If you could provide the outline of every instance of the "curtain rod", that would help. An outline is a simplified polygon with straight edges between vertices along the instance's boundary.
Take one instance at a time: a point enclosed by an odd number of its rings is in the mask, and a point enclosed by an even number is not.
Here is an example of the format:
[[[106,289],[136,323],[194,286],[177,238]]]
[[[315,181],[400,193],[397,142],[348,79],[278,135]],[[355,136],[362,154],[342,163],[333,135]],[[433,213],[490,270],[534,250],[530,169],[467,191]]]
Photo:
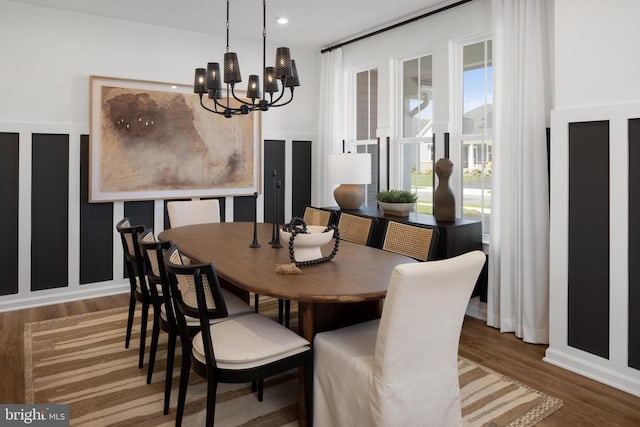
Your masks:
[[[322,54],[355,42],[374,36],[379,34],[422,19],[467,3],[474,0],[462,0],[439,8],[394,24],[363,35],[347,41],[323,49],[319,52]]]

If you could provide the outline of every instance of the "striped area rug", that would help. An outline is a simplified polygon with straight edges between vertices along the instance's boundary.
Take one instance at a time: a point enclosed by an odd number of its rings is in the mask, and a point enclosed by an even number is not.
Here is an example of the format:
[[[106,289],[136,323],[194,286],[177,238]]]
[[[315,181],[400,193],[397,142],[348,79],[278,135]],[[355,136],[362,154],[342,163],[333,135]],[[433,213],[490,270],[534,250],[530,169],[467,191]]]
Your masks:
[[[152,384],[146,385],[147,359],[143,370],[137,368],[139,335],[133,334],[130,349],[123,349],[127,314],[125,307],[101,312],[25,324],[25,403],[61,403],[70,405],[71,426],[172,426],[174,422],[180,355],[177,355],[174,374],[171,412],[166,417],[162,414],[166,352],[166,334],[161,331],[160,342]],[[525,386],[467,359],[459,358],[459,368],[463,418],[465,426],[531,426],[561,407],[562,401]],[[248,384],[219,384],[216,411],[216,426],[297,426],[297,373],[291,372],[265,381],[264,401],[260,404]],[[206,391],[205,381],[195,373],[191,375],[187,396],[187,402],[183,426],[200,426],[204,424]],[[277,313],[276,300],[261,300],[261,312]],[[139,324],[134,324],[134,332],[139,329]]]

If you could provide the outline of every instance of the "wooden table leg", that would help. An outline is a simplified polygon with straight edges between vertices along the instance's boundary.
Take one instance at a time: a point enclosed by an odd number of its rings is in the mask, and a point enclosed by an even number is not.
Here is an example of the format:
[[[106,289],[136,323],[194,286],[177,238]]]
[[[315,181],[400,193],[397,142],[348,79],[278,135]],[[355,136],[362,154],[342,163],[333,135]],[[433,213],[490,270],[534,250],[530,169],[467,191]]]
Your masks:
[[[314,328],[314,304],[306,302],[298,302],[298,324],[299,334],[313,344]],[[311,382],[314,375],[305,376],[304,368],[300,367],[298,371],[298,422],[300,426],[307,426],[307,413],[305,403],[305,381],[311,378]]]

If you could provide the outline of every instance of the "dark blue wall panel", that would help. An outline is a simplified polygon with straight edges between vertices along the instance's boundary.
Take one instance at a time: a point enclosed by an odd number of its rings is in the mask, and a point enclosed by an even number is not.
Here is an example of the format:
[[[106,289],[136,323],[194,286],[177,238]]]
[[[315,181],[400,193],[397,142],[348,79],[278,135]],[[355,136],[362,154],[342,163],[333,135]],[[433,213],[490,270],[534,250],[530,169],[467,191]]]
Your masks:
[[[60,134],[32,134],[32,161],[31,260],[31,288],[33,291],[68,286],[68,205],[69,175],[69,136]]]
[[[569,123],[569,170],[568,291],[568,345],[605,358],[609,358],[609,243],[610,239],[609,228],[609,121],[594,121],[594,122]]]
[[[81,135],[80,176],[80,284],[94,283],[113,279],[113,230],[114,226],[113,211],[113,203],[89,203],[89,135]]]
[[[0,270],[3,276],[0,282],[0,296],[18,293],[18,223],[19,179],[19,133],[0,133],[0,199],[4,205],[0,211],[0,257]]]

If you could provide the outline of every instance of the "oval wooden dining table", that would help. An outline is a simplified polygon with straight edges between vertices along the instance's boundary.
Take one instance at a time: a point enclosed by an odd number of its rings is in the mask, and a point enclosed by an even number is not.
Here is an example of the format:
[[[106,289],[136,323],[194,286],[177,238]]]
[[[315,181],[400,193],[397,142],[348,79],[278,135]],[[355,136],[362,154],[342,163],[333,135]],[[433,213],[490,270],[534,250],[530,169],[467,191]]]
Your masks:
[[[380,300],[385,297],[390,276],[396,265],[416,261],[410,258],[371,247],[340,241],[338,253],[331,261],[301,268],[303,273],[299,275],[283,275],[275,272],[276,264],[290,263],[288,242],[281,242],[283,247],[278,249],[273,248],[267,243],[271,240],[273,224],[257,223],[257,235],[261,248],[250,248],[253,238],[253,223],[215,223],[185,226],[166,230],[159,234],[159,239],[177,244],[181,251],[194,261],[202,263],[213,263],[223,285],[231,285],[245,292],[244,298],[249,301],[249,292],[274,297],[298,301],[298,333],[311,342],[316,333],[341,327],[378,317],[380,313]],[[298,422],[305,427],[307,418],[304,402],[304,375],[300,369],[298,385]],[[329,255],[333,247],[333,240],[322,248],[323,256]]]
[[[244,291],[298,302],[298,320],[299,334],[311,342],[316,333],[375,318],[379,315],[379,301],[385,297],[390,276],[396,264],[415,262],[412,258],[340,240],[338,253],[332,261],[300,268],[303,273],[299,275],[283,275],[275,272],[276,264],[290,263],[288,242],[282,242],[282,248],[274,249],[268,244],[272,235],[272,224],[257,223],[259,248],[250,248],[253,238],[253,223],[236,222],[232,223],[215,223],[184,226],[166,230],[159,234],[159,239],[177,244],[181,251],[191,259],[204,263],[212,262],[220,278]],[[328,255],[333,247],[333,240],[322,248],[323,254]]]

